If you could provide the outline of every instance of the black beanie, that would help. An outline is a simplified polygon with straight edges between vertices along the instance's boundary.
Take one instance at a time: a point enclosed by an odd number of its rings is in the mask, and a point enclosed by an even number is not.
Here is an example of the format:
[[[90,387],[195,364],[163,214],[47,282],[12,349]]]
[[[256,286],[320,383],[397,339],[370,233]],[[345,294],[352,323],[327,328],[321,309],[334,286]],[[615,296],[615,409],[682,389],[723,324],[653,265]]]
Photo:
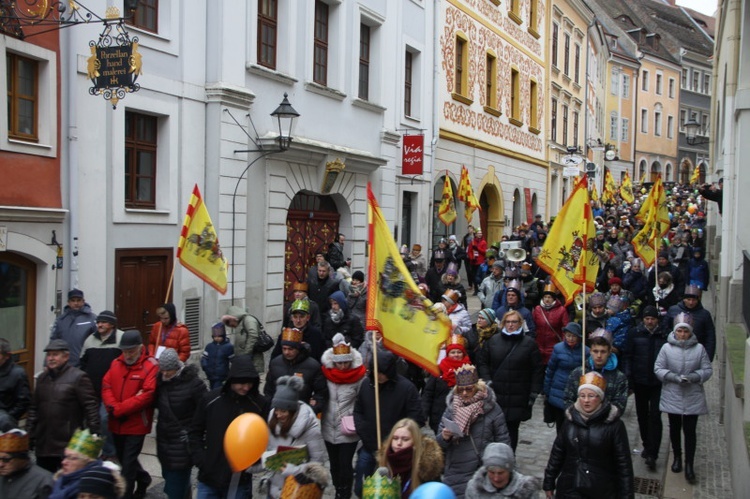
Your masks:
[[[83,473],[80,479],[78,489],[78,493],[88,493],[104,497],[106,499],[117,499],[115,487],[115,478],[111,470],[104,466],[96,466]]]

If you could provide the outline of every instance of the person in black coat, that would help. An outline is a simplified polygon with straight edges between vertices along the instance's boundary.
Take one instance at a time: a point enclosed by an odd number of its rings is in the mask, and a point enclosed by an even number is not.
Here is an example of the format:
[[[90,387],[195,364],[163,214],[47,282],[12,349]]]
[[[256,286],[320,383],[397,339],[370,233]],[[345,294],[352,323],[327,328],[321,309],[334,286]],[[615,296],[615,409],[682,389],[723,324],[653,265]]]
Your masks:
[[[193,465],[189,450],[188,441],[189,428],[196,410],[207,390],[206,384],[198,377],[198,367],[194,365],[185,366],[174,349],[168,348],[163,351],[159,359],[160,375],[157,380],[156,401],[159,416],[156,427],[156,436],[157,456],[162,468],[162,475],[165,480],[164,492],[171,499],[183,499],[190,488],[190,476]]]
[[[682,296],[686,284],[678,267],[669,261],[669,251],[662,251],[657,255],[656,265],[649,270],[648,277],[648,283],[649,289],[653,289],[657,284],[657,278],[661,277],[662,272],[669,272],[672,278],[672,284],[676,290],[677,296],[678,297]]]
[[[646,297],[646,304],[651,305],[656,307],[660,315],[661,325],[663,329],[671,331],[671,320],[668,316],[668,310],[679,302],[682,293],[673,283],[673,278],[671,274],[665,271],[659,274],[657,286],[653,287]]]
[[[543,489],[548,497],[583,497],[630,498],[634,497],[633,481],[634,475],[627,433],[624,423],[620,419],[620,411],[605,400],[606,381],[599,373],[591,372],[582,377],[578,390],[579,397],[575,404],[566,409],[566,419],[554,442],[544,475]]]
[[[442,276],[447,272],[447,265],[446,260],[447,256],[445,251],[441,250],[438,250],[434,252],[430,266],[425,275],[425,282],[429,289],[429,298],[434,303],[439,303],[442,295],[445,290],[442,281]]]
[[[514,452],[517,446],[520,423],[531,418],[533,405],[543,387],[544,377],[544,367],[539,349],[535,340],[523,334],[522,327],[523,318],[517,310],[512,310],[504,314],[499,327],[500,331],[486,341],[476,357],[480,376],[484,381],[492,382],[491,386],[495,392],[497,400],[505,415],[512,446]]]
[[[193,462],[198,468],[198,494],[207,493],[222,497],[226,496],[232,475],[224,450],[223,440],[227,428],[236,417],[244,413],[254,413],[267,420],[270,409],[270,399],[259,393],[260,377],[253,364],[252,355],[241,355],[234,358],[227,380],[222,387],[211,391],[203,397],[196,411],[191,424],[189,438]],[[252,487],[252,476],[242,472],[239,482],[239,488],[250,494]]]
[[[378,383],[379,395],[380,436],[385,438],[397,422],[404,418],[413,419],[421,428],[425,423],[425,417],[422,410],[420,395],[413,383],[397,372],[397,357],[386,349],[377,349],[378,370],[375,374],[373,358],[369,363],[369,375],[360,386],[353,413],[356,431],[363,442],[358,454],[355,473],[355,493],[361,498],[364,478],[371,475],[375,470],[377,463],[375,454],[379,447],[377,436],[375,392],[375,383]]]
[[[26,413],[31,404],[31,394],[29,382],[25,370],[13,362],[10,342],[3,338],[0,338],[0,412],[4,411],[16,421],[20,420],[22,416]]]
[[[342,334],[347,342],[353,347],[358,349],[364,340],[364,328],[362,323],[358,318],[353,316],[349,311],[346,297],[341,290],[333,292],[329,298],[330,308],[323,318],[323,336],[327,349],[333,346],[332,341],[333,337],[338,333]]]
[[[646,306],[643,312],[643,322],[630,330],[624,348],[625,373],[628,379],[629,385],[634,394],[639,431],[643,445],[642,456],[650,470],[655,470],[661,441],[663,428],[659,406],[662,384],[654,374],[654,364],[661,348],[666,342],[669,331],[663,330],[660,326],[658,310],[652,306]]]

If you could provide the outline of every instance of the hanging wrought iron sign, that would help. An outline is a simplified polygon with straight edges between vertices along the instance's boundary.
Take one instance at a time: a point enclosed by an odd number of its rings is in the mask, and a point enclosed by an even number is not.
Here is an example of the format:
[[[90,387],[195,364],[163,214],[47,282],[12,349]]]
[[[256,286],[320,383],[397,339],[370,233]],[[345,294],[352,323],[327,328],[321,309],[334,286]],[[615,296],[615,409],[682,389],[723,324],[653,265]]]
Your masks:
[[[94,86],[89,89],[90,95],[101,95],[116,108],[117,103],[129,93],[138,91],[140,87],[136,80],[142,73],[142,66],[141,55],[138,51],[138,37],[131,38],[125,28],[118,8],[109,6],[106,13],[106,19],[111,19],[112,23],[106,22],[97,42],[92,40],[89,44],[91,55],[87,60],[87,74]]]

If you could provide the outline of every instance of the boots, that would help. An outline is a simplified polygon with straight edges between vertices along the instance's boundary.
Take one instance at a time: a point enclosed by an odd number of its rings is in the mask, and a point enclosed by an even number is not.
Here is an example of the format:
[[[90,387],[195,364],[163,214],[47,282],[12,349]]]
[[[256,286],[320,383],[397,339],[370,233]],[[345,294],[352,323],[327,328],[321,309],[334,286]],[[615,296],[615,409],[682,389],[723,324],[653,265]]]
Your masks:
[[[696,481],[695,473],[694,472],[693,463],[686,460],[685,465],[685,477],[686,479],[690,484],[694,484]]]
[[[336,487],[335,490],[335,499],[350,499],[352,495],[351,491],[351,487],[348,487],[344,486],[342,487]]]
[[[681,472],[683,468],[682,467],[682,457],[680,453],[675,453],[674,455],[674,459],[673,463],[671,467],[672,472],[677,473]]]

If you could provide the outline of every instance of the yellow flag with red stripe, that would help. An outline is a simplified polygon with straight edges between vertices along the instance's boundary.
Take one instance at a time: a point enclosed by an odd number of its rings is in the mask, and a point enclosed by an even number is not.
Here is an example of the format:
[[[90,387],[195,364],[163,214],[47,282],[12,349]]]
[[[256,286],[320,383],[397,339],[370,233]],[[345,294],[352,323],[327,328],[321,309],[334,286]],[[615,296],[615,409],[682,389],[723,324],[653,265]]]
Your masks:
[[[177,247],[177,257],[182,265],[222,294],[226,293],[227,283],[228,261],[224,256],[219,243],[217,233],[203,200],[197,183],[193,190],[184,221]]]
[[[590,200],[593,201],[599,201],[599,195],[595,183],[592,187],[590,194]]]
[[[480,208],[478,200],[474,194],[469,175],[468,169],[463,165],[458,190],[458,199],[464,202],[465,206],[465,217],[470,224],[474,211]]]
[[[696,165],[696,166],[689,180],[690,185],[691,184],[695,184],[699,182],[700,176],[700,165]]]
[[[645,225],[633,236],[633,245],[635,253],[642,259],[647,267],[653,264],[660,247],[660,241],[670,228],[670,222],[665,190],[660,175],[653,186],[646,200],[636,216]]]
[[[537,263],[550,277],[564,297],[566,306],[570,304],[585,284],[588,291],[593,291],[599,266],[596,254],[593,250],[596,234],[588,193],[587,180],[584,175],[576,184],[572,193],[558,214],[541,250]]]
[[[368,183],[368,224],[369,228],[368,247],[369,261],[366,318],[366,329],[381,332],[384,346],[398,355],[420,366],[435,376],[439,376],[440,372],[437,361],[441,345],[446,342],[450,334],[452,326],[450,319],[442,312],[434,311],[432,302],[422,294],[407,268]]]
[[[453,224],[457,217],[453,192],[449,176],[446,170],[446,174],[444,178],[444,185],[441,202],[439,206],[438,215],[439,220],[446,226]]]
[[[633,192],[633,188],[632,181],[630,177],[628,172],[625,172],[625,175],[622,181],[620,188],[620,194],[621,198],[629,204],[632,204],[635,200]]]

